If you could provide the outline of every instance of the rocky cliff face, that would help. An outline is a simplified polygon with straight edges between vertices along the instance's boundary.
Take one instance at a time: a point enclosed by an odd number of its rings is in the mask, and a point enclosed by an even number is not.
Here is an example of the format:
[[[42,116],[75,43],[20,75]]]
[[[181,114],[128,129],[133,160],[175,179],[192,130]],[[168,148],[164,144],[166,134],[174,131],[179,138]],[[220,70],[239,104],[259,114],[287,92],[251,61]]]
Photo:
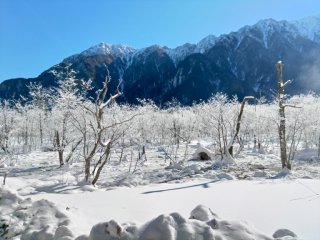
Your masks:
[[[211,36],[206,37],[197,44],[185,44],[174,49],[155,45],[138,50],[122,45],[99,44],[81,53],[67,58],[62,62],[41,73],[37,78],[29,79],[18,78],[5,81],[0,84],[0,97],[6,99],[22,95],[27,96],[27,84],[34,81],[42,83],[45,87],[56,86],[58,80],[63,79],[68,71],[75,70],[77,78],[87,80],[92,78],[95,88],[99,88],[109,70],[112,80],[109,90],[113,91],[121,78],[121,88],[124,94],[120,101],[136,103],[138,98],[146,98],[151,99],[158,103],[164,103],[174,98],[185,104],[190,104],[195,101],[206,100],[214,93],[223,92],[229,95],[236,95],[241,98],[246,95],[264,96],[270,99],[272,95],[272,91],[277,85],[277,76],[275,64],[279,59],[285,63],[284,72],[285,79],[294,79],[293,84],[287,88],[289,94],[298,94],[311,91],[320,93],[320,17],[314,17],[292,22],[282,21],[278,22],[271,19],[263,20],[252,26],[246,26],[237,31],[219,37]]]

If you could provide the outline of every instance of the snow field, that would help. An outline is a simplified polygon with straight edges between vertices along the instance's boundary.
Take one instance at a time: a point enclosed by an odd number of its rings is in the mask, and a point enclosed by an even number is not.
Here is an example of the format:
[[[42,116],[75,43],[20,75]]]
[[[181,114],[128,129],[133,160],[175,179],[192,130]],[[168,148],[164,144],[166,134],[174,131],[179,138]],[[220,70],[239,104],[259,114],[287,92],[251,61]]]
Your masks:
[[[119,164],[118,152],[114,152],[102,173],[101,179],[96,187],[83,182],[83,161],[74,161],[69,165],[58,167],[56,152],[35,152],[18,155],[14,158],[6,160],[0,169],[0,177],[4,172],[8,173],[5,186],[1,186],[0,215],[2,235],[10,239],[93,239],[151,239],[210,239],[238,239],[240,235],[245,239],[317,239],[320,234],[318,227],[320,220],[320,199],[319,162],[314,156],[314,151],[308,150],[299,151],[291,172],[281,169],[276,147],[263,151],[257,151],[248,146],[237,156],[235,165],[225,166],[213,161],[182,161],[186,150],[181,147],[177,153],[177,162],[171,166],[158,146],[146,146],[147,161],[138,162],[136,169],[129,172],[130,164],[130,151],[125,152],[126,158]],[[198,142],[190,142],[187,158],[192,159],[199,148]],[[207,210],[198,214],[195,209],[198,205]],[[208,146],[210,142],[202,141],[199,145]]]

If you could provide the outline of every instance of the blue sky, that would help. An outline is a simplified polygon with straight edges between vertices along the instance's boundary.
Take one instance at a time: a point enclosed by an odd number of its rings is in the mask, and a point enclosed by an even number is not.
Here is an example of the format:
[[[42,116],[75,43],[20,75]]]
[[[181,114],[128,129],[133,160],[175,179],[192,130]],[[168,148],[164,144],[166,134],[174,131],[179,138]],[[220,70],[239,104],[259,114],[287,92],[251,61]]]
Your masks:
[[[153,44],[158,44],[162,46],[175,47],[187,42],[196,43],[209,34],[218,35],[236,30],[245,25],[252,25],[261,19],[272,18],[279,20],[293,20],[320,14],[320,1],[316,0],[0,0],[0,82],[6,79],[18,77],[36,77],[43,71],[60,62],[65,58],[73,54],[78,53],[96,44],[103,42],[114,44],[124,44],[137,48],[147,47]]]

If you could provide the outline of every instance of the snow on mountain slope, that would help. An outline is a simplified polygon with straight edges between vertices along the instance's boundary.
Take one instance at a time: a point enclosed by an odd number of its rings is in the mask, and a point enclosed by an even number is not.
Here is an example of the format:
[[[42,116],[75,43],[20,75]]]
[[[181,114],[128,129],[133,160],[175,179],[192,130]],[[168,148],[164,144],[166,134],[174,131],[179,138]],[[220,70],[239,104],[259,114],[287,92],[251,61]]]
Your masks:
[[[201,40],[196,44],[187,43],[175,48],[162,47],[158,45],[154,45],[146,48],[137,49],[124,45],[116,44],[118,45],[112,45],[105,43],[98,44],[80,53],[80,55],[89,56],[110,54],[122,58],[130,59],[147,54],[151,51],[155,50],[155,48],[161,48],[166,52],[176,65],[190,55],[195,53],[199,53],[203,54],[215,45],[217,41],[225,40],[227,35],[225,34],[218,37],[213,35],[209,35]],[[300,20],[288,22],[289,21],[277,21],[273,19],[267,19],[261,20],[257,23],[251,26],[246,26],[233,33],[238,37],[239,44],[243,38],[249,34],[251,30],[255,29],[261,32],[263,36],[263,44],[265,48],[269,48],[269,39],[275,32],[279,32],[284,36],[293,37],[295,38],[301,36],[309,39],[313,41],[320,42],[320,16],[308,17]]]
[[[290,22],[298,29],[298,30],[301,35],[313,41],[320,42],[320,15],[316,15],[318,16],[304,18],[300,20]]]
[[[197,48],[196,46],[195,52],[202,53],[206,52],[208,50],[212,47],[213,47],[216,42],[217,38],[216,36],[212,35],[208,35],[208,36],[204,38],[200,41],[197,44]]]
[[[110,54],[121,57],[125,56],[125,55],[133,53],[135,50],[135,49],[125,45],[112,45],[104,43],[100,43],[80,53],[83,55],[90,56],[96,55],[103,54],[103,55]]]
[[[185,44],[172,49],[170,48],[165,47],[165,50],[166,52],[176,65],[181,61],[185,59],[188,56],[195,52],[196,48],[196,45],[194,44],[187,43]]]
[[[255,28],[259,30],[262,33],[263,37],[263,41],[265,48],[269,48],[269,41],[272,35],[277,32],[277,33],[281,33],[282,35],[288,39],[293,38],[291,37],[297,38],[298,34],[299,36],[299,31],[297,30],[295,26],[286,21],[276,21],[273,19],[266,19],[260,21],[256,24],[251,27],[251,28]]]

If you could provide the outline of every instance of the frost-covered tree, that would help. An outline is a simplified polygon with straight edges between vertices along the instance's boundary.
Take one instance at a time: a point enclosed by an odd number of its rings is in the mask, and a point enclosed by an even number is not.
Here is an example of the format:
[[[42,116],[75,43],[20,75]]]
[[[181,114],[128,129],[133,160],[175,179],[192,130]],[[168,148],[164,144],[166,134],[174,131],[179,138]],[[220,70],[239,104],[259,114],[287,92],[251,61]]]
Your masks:
[[[59,81],[59,86],[56,90],[57,94],[54,100],[54,105],[52,109],[52,116],[53,143],[54,149],[58,152],[59,162],[60,166],[64,165],[65,162],[69,162],[74,152],[83,140],[74,127],[73,123],[73,119],[79,110],[79,106],[81,105],[84,100],[84,96],[80,91],[74,76],[74,72],[70,72],[65,79]],[[66,158],[64,156],[64,152],[68,146],[72,145]]]
[[[11,152],[10,147],[12,146],[15,139],[13,137],[13,133],[15,129],[15,112],[10,102],[5,100],[0,103],[0,147],[3,151],[5,154],[9,154]]]
[[[229,144],[229,140],[234,136],[236,123],[238,112],[237,107],[238,103],[236,99],[229,101],[226,95],[219,93],[210,99],[208,103],[202,105],[200,109],[198,109],[200,117],[201,115],[203,119],[203,126],[201,132],[205,133],[209,131],[212,138],[213,138],[215,147],[222,160],[230,155],[228,149]]]
[[[44,129],[47,125],[45,123],[47,119],[49,110],[50,109],[52,105],[53,95],[53,91],[54,90],[45,88],[40,84],[35,82],[31,82],[28,87],[30,96],[31,96],[31,100],[29,103],[32,107],[34,113],[37,118],[37,128],[39,132],[40,147],[41,146],[43,146],[44,142],[44,135],[46,130]]]
[[[112,132],[112,128],[120,123],[114,122],[108,123],[104,122],[104,115],[106,111],[114,102],[117,98],[121,96],[121,93],[117,87],[116,93],[107,98],[108,89],[108,85],[111,80],[109,73],[105,80],[101,89],[97,91],[97,95],[96,100],[94,104],[87,102],[82,105],[87,112],[90,117],[89,127],[93,134],[92,144],[90,144],[88,152],[86,152],[84,156],[85,164],[85,180],[89,182],[91,175],[90,171],[93,158],[98,154],[98,150],[103,153],[99,156],[98,166],[96,167],[97,171],[94,170],[91,183],[94,184],[98,181],[101,172],[109,157],[112,143],[114,142],[116,136],[114,132]]]

